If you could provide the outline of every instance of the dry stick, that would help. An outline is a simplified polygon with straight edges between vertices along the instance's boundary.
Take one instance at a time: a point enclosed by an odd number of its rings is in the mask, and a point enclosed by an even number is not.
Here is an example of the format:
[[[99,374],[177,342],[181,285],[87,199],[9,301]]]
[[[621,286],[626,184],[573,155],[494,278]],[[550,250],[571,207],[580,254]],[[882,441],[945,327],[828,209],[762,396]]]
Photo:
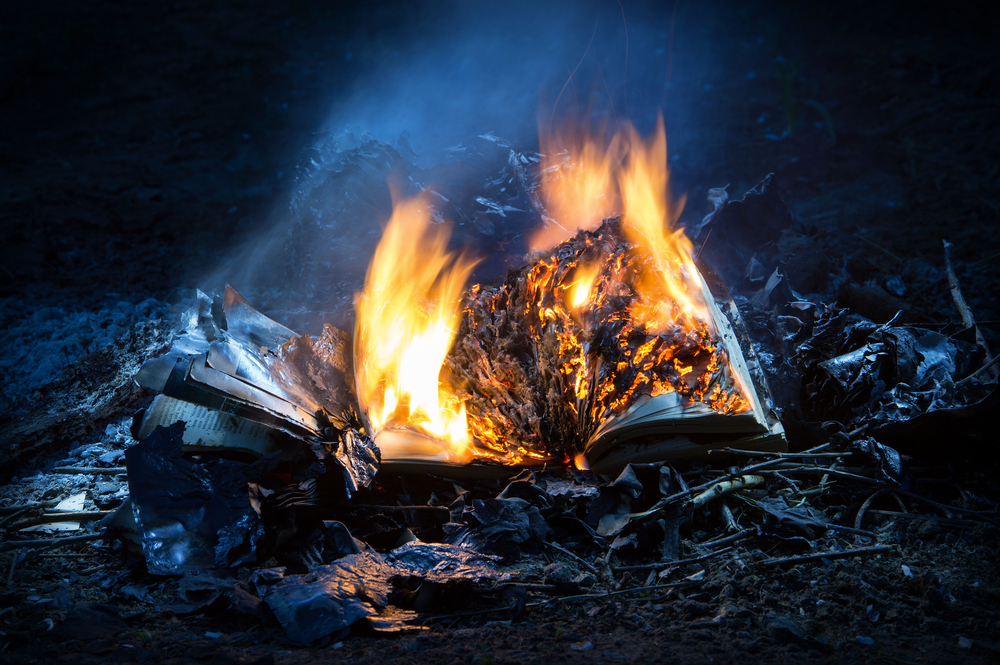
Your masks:
[[[686,498],[698,492],[702,492],[719,484],[737,477],[745,476],[754,471],[777,464],[782,463],[782,458],[778,457],[758,463],[730,473],[718,479],[696,486],[661,499],[648,510],[632,515],[636,520],[656,513],[675,502]],[[830,443],[826,443],[803,452],[806,454],[819,451],[828,447]]]
[[[697,544],[702,547],[716,547],[724,545],[728,545],[756,534],[757,530],[755,527],[750,527],[732,535],[699,543]]]
[[[806,454],[808,453],[768,452],[754,451],[729,448],[709,451],[710,456],[714,452],[722,452],[752,456],[756,457],[767,456],[786,458],[830,458],[843,457],[850,453],[837,452],[821,453]]]
[[[873,541],[876,539],[876,534],[872,532],[847,526],[826,523],[826,528],[830,530],[853,534],[867,538]]]
[[[729,480],[718,481],[706,490],[700,493],[691,500],[691,505],[696,509],[710,502],[715,499],[725,495],[742,489],[754,487],[764,484],[764,478],[759,475],[740,475],[739,477]]]
[[[106,535],[102,532],[64,538],[58,538],[39,540],[31,540],[11,541],[0,544],[0,552],[15,550],[23,547],[30,549],[44,549],[81,543],[99,539]]]
[[[861,529],[865,513],[870,507],[874,500],[886,493],[889,490],[882,488],[871,494],[863,503],[859,509],[855,521],[855,529]]]
[[[11,506],[0,507],[0,515],[4,515],[9,516],[19,514],[31,509],[52,507],[59,502],[55,500],[47,500]]]
[[[110,475],[127,474],[127,467],[121,467],[103,468],[95,467],[56,467],[50,472],[54,474],[73,475],[79,474],[92,475]]]
[[[952,245],[946,241],[942,240],[944,248],[946,270],[950,289],[952,297],[962,319],[963,325],[967,328],[971,327],[975,329],[976,342],[985,352],[984,362],[989,366],[993,359],[984,337],[976,324],[973,314],[965,300],[951,262],[950,254]],[[990,377],[994,380],[998,378],[998,374],[991,366]]]
[[[612,570],[616,572],[630,572],[652,570],[659,568],[672,568],[680,566],[703,561],[732,551],[734,547],[726,547],[726,548],[696,557],[674,561],[661,561],[650,564],[614,567]]]
[[[79,521],[89,521],[98,520],[117,511],[111,510],[106,511],[88,511],[80,512],[50,513],[14,524],[13,527],[19,529],[42,524]]]
[[[855,233],[855,235],[862,240],[870,244],[876,248],[882,251],[902,264],[903,260],[900,257],[869,239],[859,233]]]
[[[415,505],[402,506],[367,504],[351,504],[350,508],[360,509],[394,511],[420,510],[449,511],[449,507],[443,506]]]
[[[6,582],[6,586],[11,586],[16,566],[18,559],[18,554],[19,553],[15,552],[12,557],[11,565],[9,571]]]
[[[803,466],[796,469],[783,469],[782,471],[786,473],[803,473],[813,475],[821,475],[825,477],[833,476],[852,480],[867,484],[878,485],[884,485],[883,481],[830,468],[822,467],[807,467]],[[764,471],[761,473],[779,473],[776,471]],[[824,485],[823,480],[820,485]]]
[[[720,503],[720,510],[723,521],[725,523],[727,532],[733,533],[739,531],[739,527],[736,521],[734,514],[726,501],[722,500]]]
[[[590,573],[598,574],[598,569],[574,553],[553,542],[545,542],[544,544],[574,559],[587,569]]]
[[[945,504],[938,502],[908,491],[899,489],[897,492],[916,500],[939,508],[943,510],[959,513],[972,517],[977,520],[985,521],[1000,527],[1000,521],[986,514],[968,510]],[[948,519],[955,519],[950,517]]]
[[[849,558],[855,556],[880,554],[890,551],[892,547],[885,545],[871,547],[857,548],[853,549],[827,552],[783,558],[765,560],[759,563],[765,566],[770,566],[813,562],[825,559],[834,559]]]
[[[30,511],[34,509],[34,506],[24,506],[19,510],[9,515],[0,521],[0,529],[6,527],[6,525],[25,513]]]
[[[974,520],[967,520],[951,518],[944,518],[932,515],[927,515],[904,512],[881,510],[872,509],[870,512],[881,515],[898,518],[929,521],[948,526],[970,527],[981,523]]]
[[[966,377],[956,382],[956,384],[961,384],[969,381],[976,377],[983,372],[990,371],[991,377],[993,373],[992,369],[1000,360],[1000,356],[997,356]]]

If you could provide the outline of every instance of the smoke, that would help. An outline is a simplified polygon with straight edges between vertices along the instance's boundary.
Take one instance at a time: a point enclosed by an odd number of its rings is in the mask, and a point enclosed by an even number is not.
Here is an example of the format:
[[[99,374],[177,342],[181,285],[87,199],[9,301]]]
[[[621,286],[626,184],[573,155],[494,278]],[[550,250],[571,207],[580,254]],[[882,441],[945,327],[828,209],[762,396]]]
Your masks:
[[[410,133],[412,145],[424,164],[432,162],[444,148],[485,131],[532,146],[537,140],[537,118],[570,111],[608,117],[610,121],[628,116],[642,129],[650,129],[664,102],[671,49],[670,38],[673,2],[654,7],[626,1],[531,2],[516,0],[509,2],[439,2],[399,33],[393,45],[381,52],[344,53],[349,65],[364,69],[351,88],[335,100],[325,131],[355,128],[372,133],[376,139],[391,141],[403,131]]]
[[[665,118],[671,155],[679,144],[685,152],[685,126],[696,126],[685,115],[685,94],[701,88],[700,78],[709,60],[707,44],[689,27],[703,21],[704,10],[679,2],[649,3],[612,0],[472,2],[455,1],[410,3],[395,10],[378,5],[344,16],[354,36],[341,44],[337,78],[345,87],[329,91],[329,115],[316,129],[321,136],[316,146],[300,146],[306,164],[322,164],[323,173],[337,172],[336,157],[329,167],[322,156],[331,136],[353,138],[335,142],[340,150],[354,146],[367,135],[395,146],[404,131],[416,156],[402,151],[422,169],[455,159],[446,149],[489,131],[527,150],[537,149],[539,123],[557,122],[564,116],[586,116],[611,130],[627,119],[644,135],[653,131],[659,113]],[[310,320],[335,320],[350,308],[351,297],[363,276],[365,237],[376,237],[389,215],[353,222],[336,212],[341,202],[322,202],[355,246],[336,249],[330,220],[325,221],[324,242],[309,243],[285,201],[278,201],[268,227],[244,245],[204,283],[212,290],[228,280],[262,302],[271,315],[294,327],[309,328],[290,317],[292,312],[313,312]],[[339,268],[340,272],[325,279],[339,284],[336,302],[311,295],[318,290],[289,280],[302,261],[288,253],[290,245],[312,254],[304,258]],[[322,191],[334,196],[350,196],[360,183],[350,180]],[[299,175],[294,196],[303,200],[317,183]]]

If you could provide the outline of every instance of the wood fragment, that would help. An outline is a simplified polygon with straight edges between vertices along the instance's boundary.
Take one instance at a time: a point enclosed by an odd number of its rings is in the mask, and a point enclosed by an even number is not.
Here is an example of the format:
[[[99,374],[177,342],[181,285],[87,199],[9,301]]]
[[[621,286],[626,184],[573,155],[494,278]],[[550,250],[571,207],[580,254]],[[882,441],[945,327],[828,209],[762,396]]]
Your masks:
[[[25,512],[25,511],[37,508],[45,508],[57,505],[58,501],[56,500],[47,500],[9,506],[0,507],[0,515],[8,516]]]
[[[754,451],[731,448],[725,448],[721,449],[711,450],[706,453],[710,456],[714,453],[725,453],[761,457],[801,458],[834,458],[843,457],[849,454],[841,452],[817,452],[813,453],[799,452],[770,452]],[[819,448],[825,447],[830,444],[825,444]]]
[[[962,293],[958,280],[953,268],[950,255],[952,244],[942,239],[944,249],[946,270],[952,298],[966,328],[972,327],[974,329],[977,343],[985,352],[983,369],[988,369],[990,378],[994,380],[998,379],[998,370],[993,363],[994,359],[987,345],[984,337],[976,324],[975,319],[970,308],[967,304]]]
[[[51,470],[52,474],[73,475],[81,474],[86,475],[108,475],[110,476],[122,474],[127,474],[127,467],[121,467],[104,468],[96,467],[57,467]]]
[[[883,252],[894,259],[898,262],[902,263],[903,259],[887,249],[879,245],[873,241],[864,236],[859,233],[855,232],[855,236]]]
[[[764,560],[760,564],[766,566],[791,565],[820,561],[824,559],[835,560],[833,559],[849,558],[855,556],[865,556],[886,553],[890,551],[891,547],[887,545],[875,546],[836,551],[831,551],[806,555],[797,556]]]
[[[105,536],[103,530],[102,532],[64,538],[58,538],[38,540],[29,540],[9,541],[4,543],[0,543],[0,552],[15,550],[22,548],[35,549],[44,549],[77,544],[99,539]]]
[[[18,552],[13,552],[11,564],[8,575],[6,581],[6,586],[9,587],[12,585],[13,578],[17,563],[18,559]]]
[[[730,480],[720,481],[714,484],[706,490],[695,496],[690,503],[696,509],[710,502],[715,499],[739,490],[758,486],[764,484],[764,480],[763,476],[757,475],[742,475],[738,477]]]
[[[865,513],[869,508],[875,499],[886,493],[887,490],[883,488],[878,490],[870,495],[863,503],[859,509],[855,521],[855,529],[862,529],[863,520]]]
[[[660,568],[673,568],[684,565],[700,562],[732,551],[734,547],[726,547],[726,548],[696,557],[674,561],[661,561],[648,564],[614,567],[612,570],[616,572],[639,572],[649,570],[654,570]],[[648,589],[653,587],[644,587]]]
[[[750,527],[737,533],[720,538],[699,543],[697,544],[702,547],[717,547],[727,545],[751,537],[757,533],[757,527]]]
[[[872,509],[869,512],[876,514],[895,518],[906,519],[929,521],[948,526],[967,527],[971,527],[981,523],[975,520],[970,520],[951,518],[944,518],[932,515],[928,515],[905,512]]]
[[[915,500],[938,508],[945,511],[948,519],[956,519],[950,514],[953,512],[963,514],[979,521],[984,521],[1000,527],[1000,521],[989,515],[982,513],[944,504],[905,490],[896,490],[896,491]]]
[[[597,568],[574,553],[553,542],[545,542],[545,545],[550,547],[574,559],[590,572],[596,574],[599,572]]]
[[[106,516],[115,512],[113,509],[106,511],[87,511],[81,512],[47,513],[42,515],[22,522],[15,523],[12,528],[19,529],[42,524],[70,522],[92,521],[101,519]]]

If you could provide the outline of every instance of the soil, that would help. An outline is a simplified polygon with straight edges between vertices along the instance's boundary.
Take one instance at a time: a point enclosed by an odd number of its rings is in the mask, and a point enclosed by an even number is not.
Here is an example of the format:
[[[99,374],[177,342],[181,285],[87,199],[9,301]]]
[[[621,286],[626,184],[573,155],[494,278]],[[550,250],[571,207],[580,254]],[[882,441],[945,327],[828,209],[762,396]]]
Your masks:
[[[236,251],[285,219],[297,165],[330,113],[355,92],[385,85],[373,72],[446,26],[449,9],[422,3],[353,6],[318,2],[268,3],[225,1],[214,3],[20,3],[3,7],[0,23],[0,110],[1,328],[5,329],[0,452],[5,505],[87,491],[91,509],[102,479],[72,477],[77,486],[28,486],[91,444],[121,449],[129,414],[149,399],[127,381],[140,362],[163,347],[168,321],[199,286],[218,291]],[[759,3],[677,3],[667,8],[595,5],[604,23],[632,16],[630,60],[620,70],[621,53],[599,56],[633,79],[611,78],[608,95],[632,105],[631,117],[642,129],[662,106],[670,138],[673,191],[688,193],[687,223],[701,219],[708,189],[726,184],[737,197],[773,171],[797,225],[782,241],[790,280],[797,290],[843,304],[880,323],[902,308],[910,321],[933,328],[958,319],[943,273],[942,239],[949,241],[964,295],[991,344],[1000,320],[997,223],[1000,219],[1000,66],[990,47],[1000,35],[976,7],[940,9],[935,3]],[[871,527],[891,549],[876,555],[782,567],[761,565],[763,558],[788,554],[781,547],[740,564],[705,565],[706,579],[693,588],[564,600],[518,612],[469,613],[503,604],[497,595],[452,597],[456,616],[413,634],[356,633],[305,649],[286,642],[279,626],[225,611],[185,615],[121,593],[124,586],[157,588],[162,583],[118,550],[81,544],[12,563],[12,553],[1,551],[0,656],[6,662],[514,662],[995,662],[1000,660],[1000,594],[996,526],[943,519],[907,519],[875,514]],[[70,640],[59,633],[74,602],[95,600],[115,607],[128,630],[106,637]],[[997,496],[995,463],[960,467],[935,497],[941,501]],[[112,345],[67,334],[121,311]],[[946,452],[912,463],[935,471],[947,465]],[[56,357],[54,369],[41,379],[24,368]],[[574,560],[549,553],[528,558],[531,565]],[[535,103],[510,102],[534,126]],[[578,40],[582,54],[593,18],[585,18]],[[561,69],[552,76],[552,98],[565,80]],[[43,343],[58,328],[61,342],[50,350]],[[503,30],[518,26],[506,6]]]

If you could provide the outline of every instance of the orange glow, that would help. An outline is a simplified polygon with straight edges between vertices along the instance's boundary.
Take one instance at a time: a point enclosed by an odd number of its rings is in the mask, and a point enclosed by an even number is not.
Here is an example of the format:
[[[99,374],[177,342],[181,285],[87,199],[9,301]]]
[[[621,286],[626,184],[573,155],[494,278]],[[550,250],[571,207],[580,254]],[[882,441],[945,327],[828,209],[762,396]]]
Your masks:
[[[626,237],[649,262],[637,283],[639,300],[632,307],[633,320],[653,333],[661,332],[677,321],[691,326],[695,321],[710,322],[710,318],[697,288],[690,288],[692,279],[697,273],[692,256],[692,244],[682,230],[675,227],[685,201],[670,199],[665,130],[661,116],[651,139],[645,141],[629,123],[605,142],[598,132],[566,130],[541,135],[542,157],[541,185],[542,199],[550,220],[531,239],[531,251],[548,249],[572,236],[579,229],[592,230],[605,218],[619,212]],[[574,293],[573,309],[578,309],[583,303],[576,303],[575,297],[586,299],[587,293],[578,289]]]
[[[691,282],[699,278],[692,254],[692,244],[682,229],[674,228],[683,208],[683,199],[673,203],[669,198],[666,137],[663,123],[660,117],[654,136],[645,143],[633,128],[628,128],[630,150],[624,167],[617,175],[623,202],[623,229],[627,238],[648,258],[651,264],[641,275],[637,287],[640,299],[633,311],[636,322],[647,326],[650,332],[659,333],[675,322],[690,326],[696,322],[711,323],[711,317],[701,297],[700,288]]]
[[[464,402],[439,381],[442,365],[454,339],[461,313],[460,302],[464,287],[475,261],[446,251],[450,230],[444,226],[432,226],[428,202],[418,197],[397,202],[368,270],[363,291],[356,296],[357,321],[355,339],[356,379],[359,402],[375,435],[382,429],[405,427],[421,431],[446,443],[451,461],[462,463],[470,459],[470,442]]]
[[[592,292],[594,289],[600,268],[599,264],[581,266],[577,268],[575,278],[569,287],[568,294],[569,298],[568,303],[571,309],[575,312],[579,312],[586,306],[592,302]]]
[[[541,163],[541,196],[549,216],[548,222],[533,234],[529,243],[531,251],[548,249],[574,235],[578,229],[592,230],[606,217],[613,215],[621,206],[614,180],[614,171],[624,155],[624,146],[620,136],[615,136],[606,145],[583,132],[566,131],[552,133],[540,132]]]

